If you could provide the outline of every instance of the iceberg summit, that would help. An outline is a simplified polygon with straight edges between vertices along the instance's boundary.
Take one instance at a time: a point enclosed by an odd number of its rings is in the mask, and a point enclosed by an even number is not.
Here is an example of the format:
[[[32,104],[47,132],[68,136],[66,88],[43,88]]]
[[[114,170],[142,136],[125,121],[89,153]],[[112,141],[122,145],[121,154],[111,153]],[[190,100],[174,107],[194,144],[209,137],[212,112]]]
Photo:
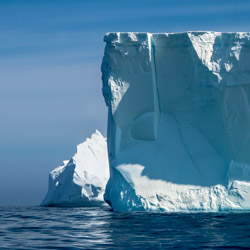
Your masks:
[[[62,166],[57,167],[56,169],[52,170],[49,176],[49,188],[45,198],[40,205],[45,206],[101,206],[106,205],[103,198],[105,187],[109,177],[109,170],[106,138],[104,138],[100,132],[96,130],[94,134],[84,142],[78,145],[75,155],[68,161],[64,161]]]
[[[104,39],[106,46],[102,66],[103,93],[108,109],[108,153],[110,169],[110,178],[107,185],[104,197],[106,202],[116,211],[214,211],[250,209],[250,33],[190,32],[169,34],[133,33],[108,33]]]

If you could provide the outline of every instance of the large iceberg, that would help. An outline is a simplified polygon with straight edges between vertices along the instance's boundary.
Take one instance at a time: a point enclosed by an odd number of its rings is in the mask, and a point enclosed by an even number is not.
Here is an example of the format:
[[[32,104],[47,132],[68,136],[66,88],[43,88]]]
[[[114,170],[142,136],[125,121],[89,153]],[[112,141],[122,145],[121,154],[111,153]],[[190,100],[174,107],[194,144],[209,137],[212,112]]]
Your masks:
[[[104,39],[106,46],[102,66],[103,93],[108,109],[108,146],[110,169],[110,178],[107,185],[104,197],[107,203],[116,211],[129,211],[133,210],[148,211],[214,211],[250,209],[250,33],[190,32],[169,34],[131,33],[108,33]]]
[[[64,161],[62,166],[60,166],[52,171],[49,176],[49,188],[46,196],[42,202],[41,206],[101,206],[106,205],[103,198],[105,187],[109,177],[109,170],[106,140],[98,130],[92,136],[82,143],[77,146],[77,151],[70,161]]]

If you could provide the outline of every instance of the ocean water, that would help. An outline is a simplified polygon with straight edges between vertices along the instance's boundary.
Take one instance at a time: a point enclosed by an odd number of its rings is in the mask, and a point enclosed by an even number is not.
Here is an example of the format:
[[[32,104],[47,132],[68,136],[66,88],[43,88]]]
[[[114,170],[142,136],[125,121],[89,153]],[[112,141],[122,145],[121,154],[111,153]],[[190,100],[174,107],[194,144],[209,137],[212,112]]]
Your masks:
[[[55,208],[33,207],[0,207],[0,249],[112,249],[132,249],[136,248],[145,249],[187,248],[196,249],[222,249],[226,248],[237,249],[250,249],[250,213],[161,213],[131,212],[121,213],[113,212],[107,208]]]

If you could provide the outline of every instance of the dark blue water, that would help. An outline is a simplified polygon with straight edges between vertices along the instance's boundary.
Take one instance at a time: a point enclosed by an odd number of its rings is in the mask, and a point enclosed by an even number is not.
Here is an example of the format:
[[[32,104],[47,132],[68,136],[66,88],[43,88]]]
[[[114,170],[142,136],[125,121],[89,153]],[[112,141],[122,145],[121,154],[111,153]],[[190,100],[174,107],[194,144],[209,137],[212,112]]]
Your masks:
[[[187,248],[198,249],[203,248],[210,249],[221,248],[244,249],[250,248],[250,213],[169,213],[139,213],[135,212],[127,213],[117,213],[113,212],[108,209],[94,208],[53,208],[31,207],[0,207],[0,249],[56,249],[60,248],[69,249],[128,249],[139,248],[146,249]]]

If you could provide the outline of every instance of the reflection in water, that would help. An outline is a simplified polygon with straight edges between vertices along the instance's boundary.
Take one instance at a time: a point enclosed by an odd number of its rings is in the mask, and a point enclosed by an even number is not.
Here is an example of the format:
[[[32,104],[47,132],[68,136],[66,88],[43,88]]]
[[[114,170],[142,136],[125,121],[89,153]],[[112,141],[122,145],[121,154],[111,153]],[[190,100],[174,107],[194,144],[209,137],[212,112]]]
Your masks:
[[[118,213],[113,212],[108,209],[98,208],[52,208],[30,207],[2,207],[0,210],[0,244],[1,248],[9,248],[13,249],[22,248],[26,249],[51,248],[89,249],[98,248],[164,248],[168,247],[187,248],[197,248],[234,247],[232,248],[247,247],[250,245],[250,227],[249,223],[250,213],[148,213],[144,212]]]

